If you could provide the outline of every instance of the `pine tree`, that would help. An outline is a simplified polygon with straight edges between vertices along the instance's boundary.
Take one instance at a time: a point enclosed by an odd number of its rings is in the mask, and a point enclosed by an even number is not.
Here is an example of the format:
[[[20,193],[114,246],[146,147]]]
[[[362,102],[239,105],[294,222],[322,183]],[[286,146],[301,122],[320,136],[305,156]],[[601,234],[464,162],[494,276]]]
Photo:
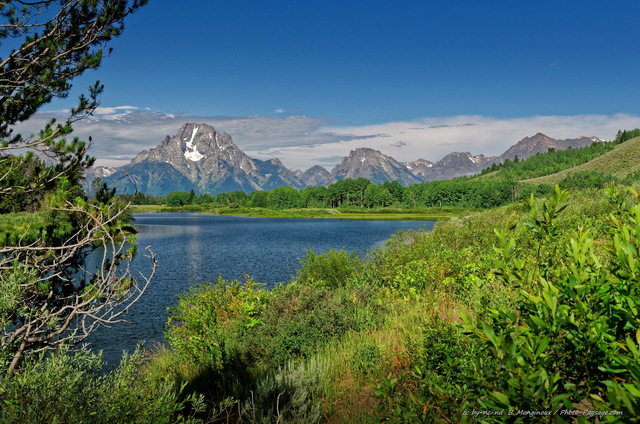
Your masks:
[[[146,4],[148,0],[39,0],[0,2],[0,43],[9,41],[19,46],[0,59],[0,199],[0,203],[16,205],[9,215],[0,215],[0,227],[4,232],[0,238],[0,324],[2,331],[0,342],[0,365],[13,373],[26,355],[54,348],[62,343],[81,341],[101,324],[115,322],[141,295],[149,283],[150,277],[135,281],[129,273],[128,262],[135,253],[135,243],[127,246],[131,228],[125,224],[126,211],[114,204],[106,186],[99,202],[90,204],[80,187],[84,171],[94,160],[87,154],[88,144],[76,138],[68,140],[73,123],[88,116],[97,108],[103,87],[99,82],[92,86],[62,124],[52,120],[37,134],[25,136],[14,132],[15,125],[29,119],[43,106],[55,99],[67,97],[72,86],[71,81],[87,70],[97,68],[110,51],[105,49],[109,41],[122,33],[125,18]],[[102,248],[105,253],[96,269],[87,269],[84,259],[94,248]],[[153,257],[151,275],[156,271]],[[38,157],[48,156],[47,163]]]

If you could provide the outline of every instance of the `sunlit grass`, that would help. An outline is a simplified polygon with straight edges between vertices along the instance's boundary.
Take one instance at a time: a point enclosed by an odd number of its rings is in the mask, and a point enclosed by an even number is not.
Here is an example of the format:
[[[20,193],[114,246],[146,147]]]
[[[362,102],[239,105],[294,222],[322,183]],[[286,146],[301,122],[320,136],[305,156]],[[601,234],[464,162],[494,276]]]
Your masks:
[[[131,213],[166,213],[187,212],[204,213],[220,215],[277,218],[321,218],[363,220],[406,220],[433,221],[444,220],[469,213],[472,209],[458,208],[426,208],[406,209],[393,208],[368,210],[364,209],[356,210],[351,209],[346,210],[327,208],[306,208],[275,210],[264,208],[249,208],[209,207],[194,205],[178,207],[172,207],[161,205],[131,205],[130,209]]]

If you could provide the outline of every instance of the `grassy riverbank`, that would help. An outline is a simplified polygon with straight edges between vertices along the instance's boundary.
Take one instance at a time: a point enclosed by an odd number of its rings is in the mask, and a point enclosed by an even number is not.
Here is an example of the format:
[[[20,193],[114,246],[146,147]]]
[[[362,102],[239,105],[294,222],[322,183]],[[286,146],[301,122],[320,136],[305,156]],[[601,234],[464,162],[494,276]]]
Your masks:
[[[632,423],[640,419],[640,335],[638,281],[640,274],[640,208],[637,191],[620,187],[608,190],[586,190],[569,194],[558,190],[549,198],[461,215],[438,223],[432,231],[403,231],[363,259],[346,251],[308,252],[295,279],[269,290],[252,281],[218,281],[196,285],[179,299],[168,322],[164,346],[126,360],[117,371],[101,377],[99,365],[88,369],[86,357],[63,353],[48,361],[36,361],[19,376],[3,380],[3,403],[20,406],[27,412],[7,408],[7,422],[24,422],[25,412],[37,417],[55,404],[59,414],[90,416],[115,405],[131,411],[134,422],[173,422],[177,414],[193,423],[235,422],[242,423],[324,423],[503,422],[508,415],[514,423],[531,422],[530,411],[538,411],[537,423],[573,423],[574,415],[563,416],[560,411],[598,414],[599,422]],[[77,403],[79,390],[89,403]],[[471,416],[468,411],[489,411],[481,416]]]
[[[172,348],[159,352],[147,370],[155,378],[170,376],[177,382],[187,382],[189,391],[202,394],[220,411],[226,407],[221,393],[233,393],[232,406],[226,410],[241,422],[356,422],[360,423],[463,422],[466,410],[515,411],[551,411],[580,409],[618,411],[624,416],[610,415],[618,422],[634,422],[639,412],[617,399],[625,396],[633,406],[638,402],[634,335],[638,329],[637,312],[640,303],[635,286],[638,264],[637,240],[630,231],[640,213],[635,192],[585,191],[567,198],[563,191],[544,201],[498,208],[451,219],[437,225],[433,231],[405,232],[393,238],[385,247],[362,261],[346,252],[309,253],[295,279],[268,292],[250,282],[225,282],[197,287],[182,298],[169,323],[167,339]],[[500,415],[485,417],[483,422],[502,422]]]
[[[306,208],[275,210],[264,208],[255,208],[243,207],[239,208],[219,207],[207,207],[195,205],[176,207],[160,205],[132,205],[129,210],[133,213],[154,213],[187,212],[237,216],[280,218],[323,218],[369,220],[420,220],[431,221],[444,220],[474,212],[476,210],[465,208],[448,207],[436,208],[415,208],[411,209],[399,208],[378,208],[374,209],[358,208]]]

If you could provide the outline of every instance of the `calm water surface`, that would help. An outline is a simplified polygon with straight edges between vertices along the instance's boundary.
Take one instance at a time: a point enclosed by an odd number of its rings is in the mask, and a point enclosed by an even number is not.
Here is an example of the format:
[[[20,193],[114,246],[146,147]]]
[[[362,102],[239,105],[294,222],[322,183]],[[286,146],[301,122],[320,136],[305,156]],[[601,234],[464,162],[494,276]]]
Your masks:
[[[109,363],[117,362],[123,350],[133,350],[139,341],[146,341],[147,346],[162,342],[168,308],[176,304],[177,294],[186,292],[193,284],[216,280],[219,275],[228,280],[238,279],[243,282],[245,274],[269,287],[279,282],[286,282],[296,275],[300,259],[304,258],[306,249],[322,252],[332,249],[355,251],[362,257],[373,248],[382,246],[397,230],[432,228],[435,223],[422,221],[368,221],[364,220],[256,218],[177,213],[158,213],[154,214],[135,214],[139,253],[132,266],[135,275],[139,271],[148,274],[149,262],[143,255],[145,246],[150,245],[159,263],[157,274],[140,301],[131,309],[126,318],[131,324],[119,324],[109,328],[101,328],[88,340],[92,348],[104,350],[104,357]]]

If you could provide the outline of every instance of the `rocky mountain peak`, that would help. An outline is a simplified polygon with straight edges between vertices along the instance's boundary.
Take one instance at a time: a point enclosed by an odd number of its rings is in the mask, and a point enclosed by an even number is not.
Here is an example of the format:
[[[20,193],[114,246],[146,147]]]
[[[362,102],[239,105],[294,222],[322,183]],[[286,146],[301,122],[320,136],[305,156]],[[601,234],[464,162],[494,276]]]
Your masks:
[[[476,158],[468,152],[452,152],[446,156],[440,161],[442,165],[452,167],[461,167],[468,166],[477,162]]]
[[[233,141],[229,134],[218,131],[210,125],[201,123],[186,123],[180,127],[174,136],[167,135],[156,147],[140,152],[129,165],[126,165],[109,178],[113,185],[119,188],[121,192],[131,192],[140,191],[154,195],[163,195],[171,191],[179,190],[184,191],[191,189],[199,193],[216,193],[240,190],[248,192],[263,189],[269,190],[282,185],[289,185],[299,188],[303,186],[291,172],[277,158],[265,161],[249,158]]]
[[[156,147],[140,152],[131,163],[116,170],[110,170],[97,168],[87,175],[89,183],[95,177],[100,176],[122,193],[141,192],[152,195],[163,195],[175,190],[214,194],[239,190],[247,192],[258,190],[268,190],[285,185],[300,188],[307,186],[326,185],[348,178],[365,178],[376,184],[388,181],[397,181],[406,186],[425,181],[440,180],[475,174],[495,163],[514,158],[525,159],[538,153],[547,152],[550,148],[561,150],[571,147],[576,148],[603,141],[595,137],[580,137],[575,139],[557,140],[540,133],[524,138],[499,157],[490,157],[463,152],[453,152],[435,163],[422,159],[403,164],[377,150],[366,147],[356,148],[329,172],[321,166],[315,166],[304,172],[288,170],[277,158],[262,160],[249,158],[233,141],[230,135],[203,123],[184,123],[173,136],[166,135]]]
[[[387,156],[378,151],[371,148],[361,147],[355,149],[350,152],[349,156],[343,158],[342,164],[336,166],[336,168],[342,166],[342,167],[346,166],[352,168],[357,168],[370,165],[383,163],[389,159],[393,160],[393,158]]]
[[[180,141],[180,146],[184,156],[188,160],[195,162],[203,159],[208,155],[214,155],[227,149],[235,147],[232,139],[229,134],[222,132],[217,132],[214,127],[207,124],[201,124],[187,123],[180,128],[176,136]]]
[[[231,167],[238,168],[247,173],[254,171],[256,167],[252,160],[234,144],[230,134],[219,132],[213,127],[207,124],[186,123],[182,125],[174,136],[166,136],[158,146],[149,150],[140,152],[131,163],[152,162],[168,163],[193,182],[202,181],[203,175],[214,173],[222,166],[220,160]]]
[[[531,137],[525,137],[502,154],[499,158],[501,162],[507,159],[513,160],[516,156],[521,160],[526,159],[539,153],[546,153],[549,149],[562,150],[569,148],[578,148],[587,146],[594,142],[603,142],[598,137],[580,137],[573,139],[555,139],[547,136],[541,133],[538,133]]]
[[[313,186],[328,185],[330,181],[331,177],[329,172],[323,167],[319,165],[315,165],[304,172],[300,174],[299,179],[308,186]]]
[[[347,178],[357,179],[361,177],[369,179],[373,184],[396,180],[404,185],[411,185],[421,181],[414,175],[403,165],[391,157],[383,154],[379,151],[369,148],[363,147],[352,150],[348,156],[344,158],[342,162],[334,167],[330,174],[331,181],[335,181]]]
[[[406,168],[414,175],[422,179],[428,174],[430,168],[433,167],[434,163],[430,161],[421,158],[416,161],[405,163]]]
[[[422,180],[427,181],[445,180],[461,176],[466,176],[475,174],[497,161],[497,157],[488,157],[481,154],[477,155],[473,155],[469,152],[453,152],[434,163],[430,162],[423,159],[418,161],[407,164],[407,168],[415,175],[419,176]]]

